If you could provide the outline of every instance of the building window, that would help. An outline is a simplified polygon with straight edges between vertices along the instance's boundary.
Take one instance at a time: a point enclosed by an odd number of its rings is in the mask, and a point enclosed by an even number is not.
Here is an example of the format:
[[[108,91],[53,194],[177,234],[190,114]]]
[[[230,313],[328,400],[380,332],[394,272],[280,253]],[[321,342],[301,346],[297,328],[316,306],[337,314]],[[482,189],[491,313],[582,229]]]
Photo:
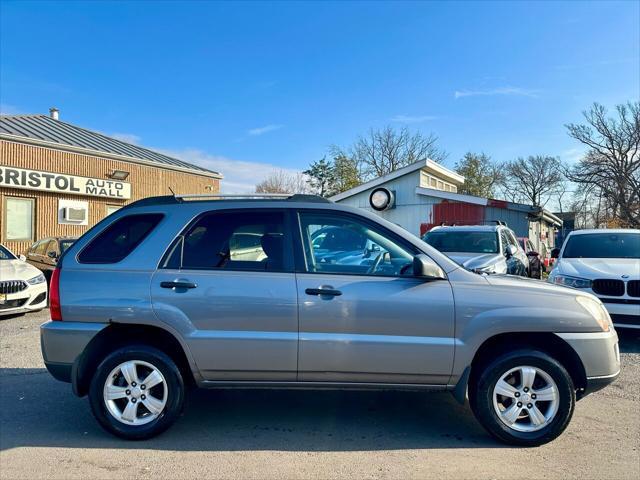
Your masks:
[[[106,215],[108,216],[122,208],[121,206],[115,205],[106,205]]]
[[[5,216],[3,220],[5,227],[5,239],[16,241],[33,241],[34,237],[34,222],[35,200],[31,198],[5,197]]]

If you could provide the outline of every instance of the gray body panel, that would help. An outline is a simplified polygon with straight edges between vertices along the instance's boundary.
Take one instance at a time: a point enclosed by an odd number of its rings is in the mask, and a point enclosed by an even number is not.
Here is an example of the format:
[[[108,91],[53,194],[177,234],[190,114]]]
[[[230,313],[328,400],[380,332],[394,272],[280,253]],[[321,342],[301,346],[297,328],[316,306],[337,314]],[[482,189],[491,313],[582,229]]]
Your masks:
[[[463,375],[480,346],[495,334],[518,332],[554,332],[570,344],[582,359],[588,376],[614,375],[620,367],[610,352],[617,341],[615,331],[605,336],[595,320],[575,301],[576,296],[588,294],[536,281],[507,276],[484,276],[469,272],[416,237],[373,214],[331,203],[235,201],[215,201],[135,206],[115,212],[72,245],[61,261],[60,287],[63,322],[50,322],[42,326],[42,349],[47,363],[73,363],[94,336],[110,323],[149,325],[163,329],[175,337],[185,352],[197,383],[205,387],[242,385],[363,387],[452,388]],[[326,274],[188,270],[158,269],[158,264],[173,240],[191,220],[206,211],[244,208],[326,209],[365,217],[401,237],[440,266],[448,278],[432,282],[417,278]],[[162,213],[164,218],[131,254],[118,263],[106,265],[81,264],[76,257],[96,234],[118,218],[133,213]],[[304,290],[325,285],[341,290],[342,295],[331,298],[306,295]],[[185,291],[159,287],[161,281],[183,279],[196,283],[199,287]]]

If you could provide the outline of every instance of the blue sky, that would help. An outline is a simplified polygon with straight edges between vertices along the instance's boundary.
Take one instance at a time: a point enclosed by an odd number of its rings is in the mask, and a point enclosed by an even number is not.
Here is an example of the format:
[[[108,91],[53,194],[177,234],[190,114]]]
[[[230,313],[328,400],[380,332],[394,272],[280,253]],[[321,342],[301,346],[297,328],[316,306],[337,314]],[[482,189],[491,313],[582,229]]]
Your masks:
[[[324,3],[104,2],[0,2],[0,107],[3,113],[46,113],[51,105],[58,106],[65,121],[133,141],[221,171],[226,176],[225,191],[246,191],[275,167],[300,170],[325,154],[330,144],[347,145],[370,128],[391,124],[438,135],[439,145],[451,154],[445,164],[451,166],[467,151],[484,151],[498,161],[533,154],[550,154],[574,162],[582,149],[565,134],[564,123],[581,120],[581,112],[595,100],[609,107],[640,97],[640,2],[518,2]]]

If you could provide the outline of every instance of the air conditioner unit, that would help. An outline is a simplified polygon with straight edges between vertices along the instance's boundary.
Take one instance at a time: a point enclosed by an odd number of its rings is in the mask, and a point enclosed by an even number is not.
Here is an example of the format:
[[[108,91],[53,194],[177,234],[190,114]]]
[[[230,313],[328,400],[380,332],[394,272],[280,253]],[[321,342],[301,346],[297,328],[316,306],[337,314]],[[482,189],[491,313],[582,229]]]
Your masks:
[[[64,220],[74,222],[82,222],[86,220],[87,216],[87,211],[85,208],[73,207],[65,207],[64,210],[64,217],[63,215]]]

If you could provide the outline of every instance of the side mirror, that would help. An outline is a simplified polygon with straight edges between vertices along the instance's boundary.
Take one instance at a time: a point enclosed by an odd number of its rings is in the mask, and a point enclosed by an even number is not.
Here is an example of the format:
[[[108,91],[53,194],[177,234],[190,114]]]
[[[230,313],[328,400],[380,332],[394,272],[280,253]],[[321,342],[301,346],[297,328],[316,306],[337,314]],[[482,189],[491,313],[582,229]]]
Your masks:
[[[26,260],[26,256],[22,254],[21,253],[18,257],[19,260],[25,262]]]
[[[559,258],[560,250],[559,248],[555,248],[551,250],[551,258],[555,259]]]
[[[51,251],[47,253],[47,256],[52,259],[56,259],[57,257],[57,253],[52,251]]]
[[[446,279],[444,271],[425,254],[419,254],[413,257],[413,273],[415,277],[431,279]]]
[[[513,245],[508,245],[506,251],[506,257],[509,258],[514,256],[517,252],[517,248]]]

